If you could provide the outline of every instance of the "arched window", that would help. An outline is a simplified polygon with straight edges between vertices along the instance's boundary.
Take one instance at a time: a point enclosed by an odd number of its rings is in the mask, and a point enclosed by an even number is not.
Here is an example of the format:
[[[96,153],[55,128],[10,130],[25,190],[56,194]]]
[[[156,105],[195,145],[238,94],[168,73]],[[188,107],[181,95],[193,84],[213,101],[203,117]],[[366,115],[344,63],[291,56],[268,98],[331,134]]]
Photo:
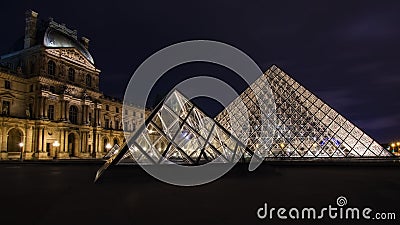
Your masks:
[[[73,124],[77,124],[78,120],[77,116],[78,114],[78,108],[76,106],[72,105],[71,107],[70,105],[69,114],[69,121]]]
[[[88,73],[86,76],[86,86],[91,87],[92,83],[92,78]]]
[[[74,82],[75,80],[75,70],[73,68],[69,68],[68,73],[68,79],[69,81]]]
[[[19,146],[20,142],[21,144],[23,140],[23,135],[21,131],[15,128],[13,128],[8,132],[7,139],[7,151],[10,152],[17,152],[21,151],[22,147]]]
[[[56,66],[54,61],[50,60],[48,63],[48,74],[54,76],[55,74],[55,68]]]
[[[119,144],[118,141],[117,137],[116,139],[115,137],[113,141],[115,146],[115,144]]]

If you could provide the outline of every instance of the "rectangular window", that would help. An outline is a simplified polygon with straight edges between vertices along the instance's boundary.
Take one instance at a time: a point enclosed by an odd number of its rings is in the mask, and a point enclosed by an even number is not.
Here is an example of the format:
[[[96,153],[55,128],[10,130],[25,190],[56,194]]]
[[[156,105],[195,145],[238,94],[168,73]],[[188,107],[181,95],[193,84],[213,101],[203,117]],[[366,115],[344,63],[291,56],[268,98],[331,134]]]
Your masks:
[[[3,101],[2,108],[2,114],[5,115],[10,115],[10,102],[8,101]]]
[[[116,107],[116,113],[119,113],[119,109],[120,108]]]
[[[48,108],[48,117],[50,120],[54,120],[54,105],[49,105]]]
[[[92,114],[93,113],[89,113],[88,118],[89,116],[88,120],[89,124],[91,122]]]
[[[125,116],[128,116],[128,110],[125,110]]]
[[[33,85],[30,85],[30,90],[28,91],[33,92]]]
[[[109,119],[105,119],[104,122],[105,120],[105,128],[108,129],[109,129]]]
[[[141,113],[140,116],[140,118],[143,118],[143,113]]]
[[[109,105],[106,105],[106,110],[109,111]]]
[[[133,116],[136,116],[136,112],[133,112]]]
[[[11,82],[7,80],[5,80],[5,89],[11,89]]]

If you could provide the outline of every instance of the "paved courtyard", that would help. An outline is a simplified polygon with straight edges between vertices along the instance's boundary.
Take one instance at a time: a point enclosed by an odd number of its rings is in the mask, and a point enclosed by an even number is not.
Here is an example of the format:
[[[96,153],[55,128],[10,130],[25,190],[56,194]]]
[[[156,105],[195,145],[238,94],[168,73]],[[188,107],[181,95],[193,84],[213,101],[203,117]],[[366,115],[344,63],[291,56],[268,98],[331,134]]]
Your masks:
[[[0,163],[0,217],[1,224],[51,224],[55,225],[100,224],[269,224],[322,224],[322,221],[279,221],[259,220],[256,215],[256,210],[266,202],[274,207],[322,207],[336,204],[337,197],[346,196],[349,206],[368,207],[381,211],[394,211],[400,217],[400,172],[398,166],[366,165],[317,165],[307,166],[273,163],[263,165],[253,172],[248,172],[244,165],[239,165],[217,181],[197,187],[179,187],[163,183],[153,178],[137,166],[113,168],[107,172],[99,183],[93,183],[94,176],[101,163],[84,163]],[[399,217],[396,221],[362,221],[362,224],[381,224],[398,224]],[[324,224],[355,224],[352,220],[324,221]]]

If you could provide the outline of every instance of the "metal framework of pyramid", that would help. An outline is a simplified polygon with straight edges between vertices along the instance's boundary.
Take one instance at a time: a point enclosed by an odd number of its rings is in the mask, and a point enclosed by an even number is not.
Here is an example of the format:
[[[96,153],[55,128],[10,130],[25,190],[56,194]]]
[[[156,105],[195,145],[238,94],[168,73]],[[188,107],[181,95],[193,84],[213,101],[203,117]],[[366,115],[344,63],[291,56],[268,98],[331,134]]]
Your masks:
[[[205,114],[178,91],[175,90],[165,98],[148,117],[145,122],[131,138],[121,147],[119,151],[114,150],[107,162],[97,173],[96,181],[110,164],[167,164],[172,163],[190,165],[197,165],[206,163],[210,161],[224,163],[235,162],[246,157],[248,158],[252,156],[252,151],[231,134],[223,127]]]
[[[272,66],[214,119],[223,126],[254,152],[259,151],[260,156],[267,157],[317,157],[321,158],[332,157],[387,157],[393,155],[361,130],[305,88],[276,66]],[[236,106],[240,100],[245,103],[246,108]],[[248,122],[251,126],[245,126]]]
[[[337,112],[277,67],[272,66],[236,99],[213,119],[209,117],[179,92],[175,90],[171,93],[157,106],[144,123],[118,151],[114,149],[110,157],[96,175],[96,181],[110,164],[164,164],[173,163],[191,165],[197,165],[209,162],[234,162],[240,159],[245,160],[253,156],[260,158],[320,158],[343,157],[389,157],[393,155],[374,140]]]

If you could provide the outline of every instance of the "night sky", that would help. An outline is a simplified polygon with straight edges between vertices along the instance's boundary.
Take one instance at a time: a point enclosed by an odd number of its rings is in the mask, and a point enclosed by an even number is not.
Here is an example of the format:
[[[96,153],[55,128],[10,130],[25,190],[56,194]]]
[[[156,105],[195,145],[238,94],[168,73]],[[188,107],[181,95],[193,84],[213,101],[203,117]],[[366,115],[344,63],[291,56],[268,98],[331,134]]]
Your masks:
[[[90,38],[90,51],[98,68],[102,70],[100,89],[107,95],[122,97],[128,81],[135,70],[147,57],[166,46],[186,40],[205,39],[220,41],[237,47],[252,57],[264,72],[274,63],[381,143],[400,139],[400,7],[400,1],[387,2],[383,4],[379,1],[208,1],[114,1],[7,1],[2,3],[0,14],[2,23],[0,39],[0,54],[4,54],[16,40],[24,35],[24,13],[28,8],[38,12],[40,18],[53,17],[56,22],[64,23],[70,28],[78,30],[78,35]],[[189,76],[207,74],[224,79],[239,91],[245,88],[235,74],[228,70],[219,66],[196,63],[178,67],[168,72],[156,88],[152,96],[165,93],[173,86]],[[212,107],[207,107],[207,102],[200,99],[198,103],[211,117],[221,109],[212,101]]]

